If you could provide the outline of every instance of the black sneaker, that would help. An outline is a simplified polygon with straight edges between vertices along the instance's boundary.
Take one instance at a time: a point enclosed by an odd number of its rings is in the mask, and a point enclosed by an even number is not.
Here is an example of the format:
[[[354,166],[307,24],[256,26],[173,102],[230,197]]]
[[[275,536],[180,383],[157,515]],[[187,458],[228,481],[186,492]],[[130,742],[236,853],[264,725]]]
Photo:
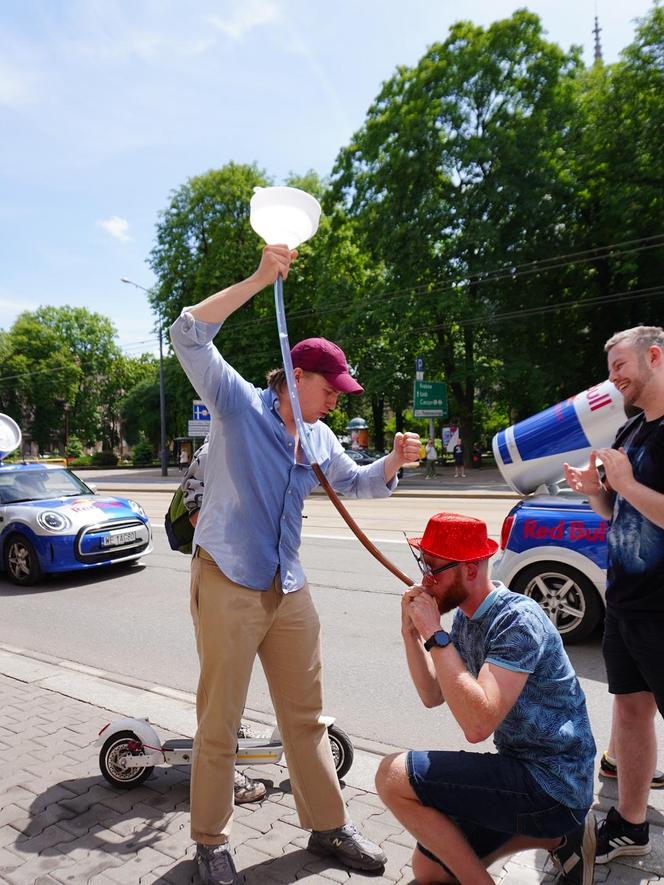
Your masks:
[[[624,820],[613,806],[609,811],[606,819],[599,824],[597,842],[596,864],[604,864],[619,856],[637,856],[649,853],[651,849],[649,838],[649,826],[647,821],[641,824],[635,825]]]
[[[617,779],[617,764],[604,752],[600,760],[599,773],[601,777]],[[650,788],[655,789],[664,788],[664,771],[656,770],[651,781]]]
[[[240,885],[240,880],[238,876],[227,844],[217,845],[205,845],[198,842],[196,856],[200,879],[204,885]]]
[[[560,869],[560,875],[556,878],[555,883],[575,885],[592,885],[594,870],[597,826],[594,816],[589,813],[586,817],[584,824],[565,837],[563,844],[551,852],[552,857]]]
[[[351,822],[343,826],[329,831],[313,831],[309,839],[308,850],[320,856],[333,855],[346,866],[355,869],[367,871],[381,871],[385,866],[387,859],[379,846],[362,836]]]

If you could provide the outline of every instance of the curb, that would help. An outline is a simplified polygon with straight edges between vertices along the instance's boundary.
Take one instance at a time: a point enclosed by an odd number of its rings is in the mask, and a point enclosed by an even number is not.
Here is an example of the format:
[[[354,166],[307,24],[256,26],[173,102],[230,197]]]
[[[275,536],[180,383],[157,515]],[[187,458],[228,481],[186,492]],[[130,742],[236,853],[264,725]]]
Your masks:
[[[459,498],[478,499],[491,498],[516,501],[524,499],[522,495],[509,491],[482,489],[452,490],[444,489],[436,490],[422,489],[402,490],[398,488],[390,497],[435,498]],[[165,484],[141,484],[125,485],[112,483],[110,484],[96,484],[97,492],[122,493],[132,493],[161,492],[173,494],[178,488],[177,484],[169,485]],[[324,490],[316,489],[310,493],[310,497],[325,496]]]

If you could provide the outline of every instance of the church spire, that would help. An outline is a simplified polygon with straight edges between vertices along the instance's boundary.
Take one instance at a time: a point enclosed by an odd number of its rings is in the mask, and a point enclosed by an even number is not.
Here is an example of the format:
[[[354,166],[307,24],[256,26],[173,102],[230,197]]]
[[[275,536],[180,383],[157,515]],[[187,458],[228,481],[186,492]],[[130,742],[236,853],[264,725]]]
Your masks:
[[[595,64],[603,62],[600,38],[600,33],[602,29],[599,26],[599,21],[597,13],[594,18],[594,27],[593,32],[595,40],[594,45],[594,62]]]

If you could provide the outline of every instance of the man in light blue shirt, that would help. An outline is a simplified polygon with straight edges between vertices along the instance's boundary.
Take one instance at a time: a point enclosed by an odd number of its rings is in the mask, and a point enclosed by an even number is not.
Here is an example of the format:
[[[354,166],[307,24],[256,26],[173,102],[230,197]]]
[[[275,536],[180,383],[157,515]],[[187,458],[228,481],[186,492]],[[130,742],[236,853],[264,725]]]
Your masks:
[[[380,848],[362,836],[347,818],[325,727],[319,720],[322,710],[320,626],[299,557],[303,501],[318,481],[300,446],[283,370],[270,373],[267,389],[255,388],[225,361],[212,342],[224,320],[281,274],[285,280],[295,254],[285,246],[267,246],[255,274],[184,311],[171,330],[172,345],[188,377],[212,416],[203,502],[195,529],[191,587],[191,607],[201,668],[197,697],[197,727],[191,782],[191,825],[201,879],[214,885],[234,885],[239,882],[229,845],[233,805],[233,775],[237,732],[256,654],[261,658],[285,746],[294,798],[302,826],[312,830],[308,848],[318,854],[334,856],[351,868],[380,871],[387,859]],[[418,460],[420,443],[417,434],[396,434],[393,452],[370,465],[360,468],[347,456],[332,431],[320,420],[335,407],[340,393],[361,393],[363,389],[350,375],[343,350],[325,339],[314,338],[298,343],[292,351],[295,378],[309,447],[333,488],[353,497],[387,497],[396,486],[396,473],[405,462]]]
[[[422,537],[408,539],[423,573],[422,583],[405,592],[402,603],[402,634],[411,678],[425,707],[435,707],[445,702],[471,744],[493,737],[497,753],[477,753],[440,750],[412,751],[385,758],[375,780],[382,799],[419,842],[413,856],[413,871],[419,885],[455,881],[480,885],[494,883],[486,868],[500,857],[539,847],[547,848],[562,871],[558,883],[592,885],[595,849],[595,823],[588,811],[591,804],[595,748],[582,691],[557,631],[534,600],[512,592],[488,578],[488,561],[497,548],[481,519],[441,512],[430,519]],[[457,609],[450,634],[441,628],[440,614]]]

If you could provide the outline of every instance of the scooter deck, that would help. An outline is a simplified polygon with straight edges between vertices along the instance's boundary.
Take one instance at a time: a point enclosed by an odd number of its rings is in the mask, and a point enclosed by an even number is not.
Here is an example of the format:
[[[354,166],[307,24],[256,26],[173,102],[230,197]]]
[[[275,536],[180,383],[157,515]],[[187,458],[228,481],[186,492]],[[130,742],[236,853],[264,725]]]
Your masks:
[[[162,743],[162,749],[165,751],[193,749],[193,739],[170,739]]]
[[[276,763],[280,760],[283,753],[283,747],[280,741],[268,741],[257,739],[240,739],[238,744],[236,764],[241,764],[245,765],[254,764]],[[169,739],[162,744],[162,752],[165,757],[164,761],[174,764],[191,762],[190,754],[193,749],[193,739]]]

